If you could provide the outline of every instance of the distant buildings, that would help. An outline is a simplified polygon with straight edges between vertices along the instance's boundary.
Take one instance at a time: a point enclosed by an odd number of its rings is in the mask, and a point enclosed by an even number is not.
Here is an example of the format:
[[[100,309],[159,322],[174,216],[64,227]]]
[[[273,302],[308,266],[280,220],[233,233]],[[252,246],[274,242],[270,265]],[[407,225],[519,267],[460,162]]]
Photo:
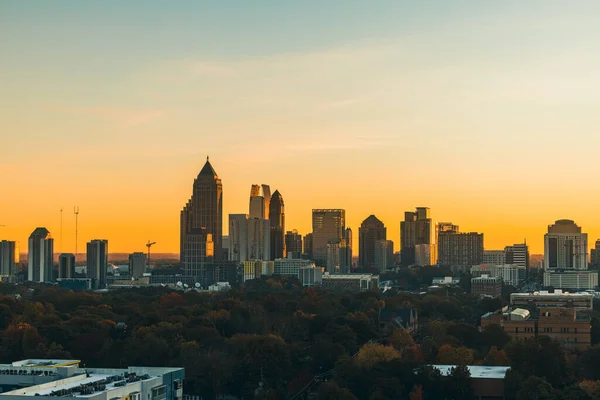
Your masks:
[[[187,249],[187,244],[196,242],[193,240],[187,240],[187,235],[193,230],[198,233],[198,229],[204,228],[207,234],[211,235],[214,246],[214,254],[215,260],[219,261],[222,254],[222,202],[223,192],[222,183],[209,161],[208,156],[205,164],[194,181],[193,186],[193,192],[191,197],[181,212],[180,219],[180,261],[186,259],[185,253]],[[189,270],[197,270],[194,268],[189,268]]]
[[[595,248],[590,250],[591,256],[590,269],[597,270],[595,271],[600,271],[600,239],[597,239],[595,243]]]
[[[488,275],[492,277],[500,277],[504,283],[516,287],[518,287],[521,281],[525,280],[525,268],[514,264],[495,265],[491,264],[489,265],[484,264],[471,267],[470,272],[471,276],[475,278],[484,275]]]
[[[248,247],[247,260],[270,260],[270,237],[271,239],[270,222],[268,219],[256,218],[248,218]]]
[[[381,272],[385,272],[393,268],[395,262],[394,258],[394,254],[393,241],[389,240],[379,240],[375,242],[375,248],[374,267],[377,271]]]
[[[573,293],[565,292],[561,290],[555,290],[554,292],[544,291],[540,291],[532,293],[512,293],[510,296],[510,303],[512,307],[531,308],[571,308],[577,310],[593,310],[593,302],[594,298],[593,294],[583,292]]]
[[[286,251],[284,236],[285,228],[285,214],[283,197],[277,189],[273,194],[270,201],[269,212],[270,230],[271,228],[270,237],[270,260],[273,260],[285,257]]]
[[[258,279],[262,276],[269,276],[273,275],[274,271],[274,261],[255,260],[251,260],[243,262],[243,274],[242,281],[245,282],[249,280]]]
[[[370,274],[335,274],[325,273],[322,277],[322,282],[321,284],[323,288],[327,289],[343,291],[366,291],[374,289],[378,289],[379,280],[379,276]]]
[[[39,282],[50,282],[54,280],[53,265],[53,247],[54,241],[51,237],[50,233],[46,228],[38,227],[32,233],[29,238],[28,255],[28,281]]]
[[[484,295],[494,297],[494,298],[501,297],[502,291],[502,278],[498,277],[494,277],[487,275],[483,275],[476,278],[471,278],[471,293],[474,295]]]
[[[383,223],[375,215],[371,215],[364,220],[359,228],[359,266],[363,268],[371,268],[375,267],[376,242],[386,240],[386,229]]]
[[[285,236],[285,240],[286,256],[289,258],[300,258],[302,254],[303,250],[303,244],[302,237],[295,228],[294,230],[286,232]]]
[[[348,273],[351,265],[351,260],[348,260],[348,246],[345,238],[341,239],[333,239],[328,242],[327,247],[327,253],[326,268],[327,272],[334,273]]]
[[[437,254],[437,246],[434,244],[418,244],[414,246],[415,250],[415,261],[414,265],[419,266],[428,266],[435,265],[438,259]]]
[[[75,278],[75,255],[71,253],[64,253],[59,255],[58,262],[58,278],[63,279],[70,279]]]
[[[2,240],[0,243],[0,275],[4,277],[12,276],[16,275],[17,271],[18,257],[18,252],[16,242],[12,241]]]
[[[328,243],[335,243],[344,239],[345,231],[345,211],[342,209],[312,209],[312,222],[313,230],[311,238],[312,242],[311,251],[312,249],[312,256],[309,256],[320,266],[327,265],[328,247]],[[307,247],[305,241],[305,250],[309,250]]]
[[[564,220],[557,220],[554,225],[548,225],[548,232],[544,237],[544,254],[545,268],[549,270],[587,270],[588,266],[587,257],[587,234],[581,232],[581,228],[575,224],[573,220],[562,219]]]
[[[248,214],[229,214],[229,260],[238,262],[239,263],[248,260]]]
[[[131,279],[137,279],[142,278],[146,271],[147,261],[147,257],[145,253],[141,252],[136,252],[129,255],[129,275]]]
[[[544,270],[543,283],[545,287],[551,287],[556,289],[583,290],[587,290],[594,289],[598,284],[598,271],[594,270],[562,270],[558,271],[548,270]]]
[[[446,223],[438,224],[438,263],[440,266],[451,267],[462,270],[462,269],[469,268],[474,265],[482,264],[484,247],[483,237],[483,233],[477,233],[473,232],[467,233],[459,233],[458,226]]]
[[[298,276],[298,272],[300,268],[310,266],[314,266],[314,263],[310,260],[294,258],[283,258],[274,260],[274,274],[278,275],[289,276]]]
[[[87,278],[91,279],[93,288],[97,289],[106,288],[106,283],[108,264],[108,241],[106,240],[95,239],[87,243],[86,259],[87,261]]]
[[[322,286],[323,269],[313,264],[309,266],[305,266],[301,267],[298,271],[298,277],[304,287]]]
[[[204,287],[211,283],[209,266],[215,262],[215,247],[212,234],[208,233],[207,229],[201,228],[193,228],[187,231],[186,237],[184,257],[181,261],[182,262],[185,275],[192,277]]]
[[[435,245],[435,232],[433,223],[430,214],[430,209],[426,207],[418,207],[415,212],[405,212],[404,222],[403,220],[400,225],[401,237],[400,243],[401,261],[403,266],[410,266],[416,264],[415,246],[424,244],[427,245]]]
[[[506,254],[504,250],[484,250],[483,255],[483,264],[488,265],[502,265],[506,264]]]
[[[304,244],[304,250],[303,254],[305,254],[307,258],[312,259],[313,259],[313,233],[309,233],[304,236],[303,242]]]
[[[249,218],[252,219],[254,218],[259,219],[269,219],[270,204],[271,198],[270,186],[265,184],[259,185],[253,184],[251,188],[250,198],[249,205]]]

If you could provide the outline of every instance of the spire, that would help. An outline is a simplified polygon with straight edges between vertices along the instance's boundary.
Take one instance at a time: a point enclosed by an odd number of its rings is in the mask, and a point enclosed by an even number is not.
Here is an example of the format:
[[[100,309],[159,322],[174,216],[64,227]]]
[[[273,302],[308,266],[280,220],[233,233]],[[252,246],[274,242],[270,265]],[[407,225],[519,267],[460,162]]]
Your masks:
[[[199,176],[207,176],[216,177],[217,175],[209,161],[209,157],[207,155],[207,160],[205,164],[201,170],[199,174]]]

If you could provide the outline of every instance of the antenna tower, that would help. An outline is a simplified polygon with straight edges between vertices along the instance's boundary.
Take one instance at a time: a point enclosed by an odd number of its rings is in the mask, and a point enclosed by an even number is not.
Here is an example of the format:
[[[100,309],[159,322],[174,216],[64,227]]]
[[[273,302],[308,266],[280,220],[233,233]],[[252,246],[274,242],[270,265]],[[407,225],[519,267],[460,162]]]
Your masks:
[[[76,227],[75,232],[75,258],[77,258],[78,252],[78,222],[79,208],[77,205],[75,208],[74,206],[75,223]]]
[[[61,206],[60,213],[60,251],[62,254],[63,248],[63,209]]]

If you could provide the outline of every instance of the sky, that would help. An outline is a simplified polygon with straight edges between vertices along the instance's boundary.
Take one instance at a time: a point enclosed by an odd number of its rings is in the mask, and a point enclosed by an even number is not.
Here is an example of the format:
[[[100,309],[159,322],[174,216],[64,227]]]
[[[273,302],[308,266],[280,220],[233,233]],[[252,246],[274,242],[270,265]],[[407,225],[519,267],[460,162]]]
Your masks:
[[[600,122],[600,3],[596,1],[529,0],[500,2],[428,0],[419,1],[383,0],[227,1],[35,0],[0,0],[0,226],[0,238],[19,241],[24,252],[28,235],[38,226],[46,226],[56,239],[55,251],[75,251],[74,205],[79,207],[79,252],[90,238],[108,238],[110,252],[144,251],[147,240],[157,241],[152,252],[178,252],[179,214],[191,194],[193,180],[208,156],[224,185],[224,231],[230,214],[247,212],[251,184],[265,183],[280,191],[286,204],[286,230],[311,231],[311,208],[345,208],[348,226],[357,232],[361,221],[373,213],[386,224],[388,237],[399,247],[399,226],[404,212],[419,206],[430,207],[433,220],[457,223],[462,231],[484,232],[485,249],[499,249],[526,239],[532,253],[543,253],[543,234],[556,219],[573,219],[589,234],[590,248],[600,235],[598,157]]]

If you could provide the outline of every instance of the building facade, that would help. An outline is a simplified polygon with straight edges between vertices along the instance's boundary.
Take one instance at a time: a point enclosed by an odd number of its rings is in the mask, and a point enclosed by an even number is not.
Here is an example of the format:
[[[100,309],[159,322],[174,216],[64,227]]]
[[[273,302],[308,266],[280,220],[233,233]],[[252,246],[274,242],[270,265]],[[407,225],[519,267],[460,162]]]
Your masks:
[[[437,264],[437,246],[433,244],[416,244],[415,247],[415,266],[429,266]]]
[[[12,241],[2,240],[0,243],[0,275],[5,277],[12,276],[16,275],[17,271],[18,259],[18,250],[16,244],[16,242]]]
[[[471,278],[471,293],[474,295],[486,296],[490,296],[496,298],[501,297],[502,293],[502,279],[499,277],[494,277],[487,275],[483,275],[476,278]]]
[[[268,219],[250,218],[248,220],[248,260],[270,260],[270,231],[270,222]]]
[[[363,268],[374,268],[375,266],[376,243],[379,241],[385,241],[387,238],[386,229],[382,221],[380,221],[375,215],[371,215],[364,220],[359,228],[359,266]]]
[[[548,225],[548,232],[544,237],[544,256],[545,268],[548,270],[588,270],[587,234],[581,232],[581,227],[577,226],[572,220],[562,219],[564,220],[557,220],[554,225]]]
[[[435,232],[434,225],[430,216],[430,209],[426,207],[418,207],[415,212],[405,212],[404,221],[401,221],[400,228],[401,236],[400,241],[401,261],[403,266],[409,266],[414,265],[416,261],[415,250],[415,246],[420,244],[435,245]]]
[[[274,260],[274,275],[293,276],[298,276],[298,271],[303,267],[314,266],[314,262],[313,264],[312,261],[304,259],[284,258]]]
[[[345,291],[365,291],[378,289],[379,281],[379,276],[370,274],[333,274],[325,273],[322,277],[322,287],[326,289]]]
[[[344,238],[345,229],[345,210],[341,209],[312,209],[312,224],[313,228],[312,237],[312,257],[319,267],[327,264],[327,251],[329,243],[339,241]]]
[[[277,189],[271,197],[269,206],[270,236],[270,260],[274,260],[280,258],[284,258],[286,255],[286,251],[284,235],[285,229],[285,213],[283,197]]]
[[[136,252],[129,255],[129,274],[130,278],[134,279],[138,279],[143,277],[143,276],[146,271],[147,261],[147,257],[145,253],[141,252]]]
[[[211,281],[208,266],[215,262],[215,247],[212,234],[208,233],[208,229],[199,228],[195,228],[188,231],[185,244],[186,248],[182,262],[185,275],[192,277],[203,286],[207,286]]]
[[[520,283],[524,278],[525,274],[525,268],[514,264],[496,265],[489,265],[484,264],[471,267],[470,273],[473,278],[479,277],[483,275],[487,275],[501,278],[504,284],[518,287]]]
[[[64,253],[59,255],[58,262],[58,278],[64,279],[68,279],[75,278],[75,255],[71,253]]]
[[[108,267],[108,241],[103,239],[95,239],[87,243],[86,260],[87,264],[86,269],[87,278],[91,279],[93,287],[96,289],[106,288]]]
[[[313,233],[309,233],[304,236],[303,242],[304,244],[304,249],[303,253],[307,258],[312,259],[313,259]]]
[[[375,248],[374,269],[380,272],[385,272],[394,268],[394,254],[393,241],[389,240],[378,240],[375,244]]]
[[[506,254],[504,250],[484,250],[483,257],[483,264],[488,265],[502,265],[507,264],[506,259]]]
[[[285,239],[286,257],[291,258],[300,258],[302,254],[303,250],[303,244],[302,237],[295,228],[293,231],[287,231],[285,235]]]
[[[438,265],[446,267],[454,267],[460,269],[469,268],[474,265],[482,264],[483,259],[484,239],[483,233],[477,233],[473,232],[467,233],[461,233],[454,231],[438,231]]]
[[[531,308],[571,308],[577,310],[593,310],[593,304],[594,296],[590,293],[581,292],[577,293],[571,293],[560,290],[555,290],[554,292],[544,291],[529,293],[512,293],[510,296],[510,303],[512,307]]]
[[[54,241],[46,228],[38,227],[32,233],[29,238],[28,257],[28,281],[39,282],[50,282],[54,280],[53,251],[53,247]]]
[[[344,273],[349,272],[350,266],[351,261],[347,259],[348,252],[346,240],[343,238],[338,240],[330,240],[327,246],[327,252],[326,271],[330,273]]]
[[[590,260],[590,269],[592,269],[600,272],[600,239],[599,239],[597,240],[596,240],[594,249],[591,249],[590,254],[591,255]]]
[[[298,273],[298,277],[304,287],[322,286],[323,268],[318,268],[313,264],[310,266],[304,266],[299,269]]]
[[[248,260],[248,214],[229,214],[229,260],[238,262],[240,263]]]
[[[575,290],[588,290],[595,289],[598,285],[598,271],[592,270],[559,270],[561,271],[545,270],[543,278],[543,286],[549,288]]]
[[[222,183],[209,161],[208,156],[205,164],[194,181],[193,186],[193,192],[191,197],[181,212],[180,219],[180,260],[185,259],[186,244],[191,242],[185,238],[191,231],[204,228],[207,234],[211,234],[213,245],[214,243],[214,258],[219,261],[222,254],[222,208],[223,192]]]

